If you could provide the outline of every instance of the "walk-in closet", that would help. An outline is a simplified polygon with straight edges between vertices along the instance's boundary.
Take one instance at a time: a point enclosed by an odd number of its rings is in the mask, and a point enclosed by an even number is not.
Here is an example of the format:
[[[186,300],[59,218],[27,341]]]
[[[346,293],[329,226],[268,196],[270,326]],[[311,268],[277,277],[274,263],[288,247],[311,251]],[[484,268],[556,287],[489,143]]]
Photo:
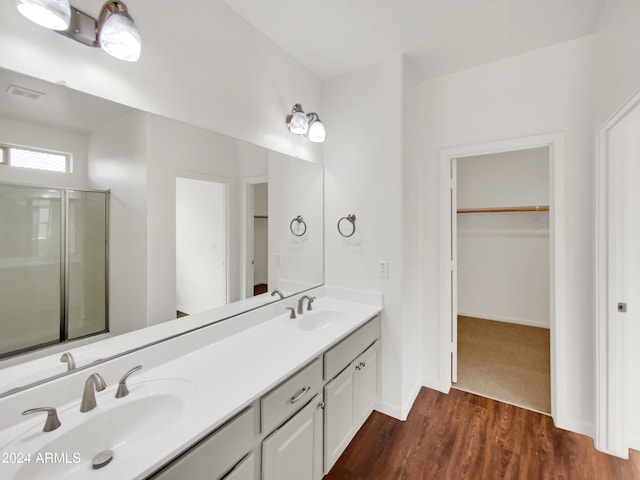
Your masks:
[[[457,373],[455,387],[541,412],[550,413],[550,303],[549,150],[545,147],[462,158],[455,160],[456,194],[456,230],[455,235],[457,258]]]

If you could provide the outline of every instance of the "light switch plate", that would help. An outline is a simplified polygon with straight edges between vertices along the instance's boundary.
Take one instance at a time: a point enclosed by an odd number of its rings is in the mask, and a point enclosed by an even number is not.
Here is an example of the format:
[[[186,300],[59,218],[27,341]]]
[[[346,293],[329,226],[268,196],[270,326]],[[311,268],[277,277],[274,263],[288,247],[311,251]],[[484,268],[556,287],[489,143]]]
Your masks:
[[[385,278],[385,279],[389,277],[389,262],[387,261],[378,261],[378,277],[381,278]]]

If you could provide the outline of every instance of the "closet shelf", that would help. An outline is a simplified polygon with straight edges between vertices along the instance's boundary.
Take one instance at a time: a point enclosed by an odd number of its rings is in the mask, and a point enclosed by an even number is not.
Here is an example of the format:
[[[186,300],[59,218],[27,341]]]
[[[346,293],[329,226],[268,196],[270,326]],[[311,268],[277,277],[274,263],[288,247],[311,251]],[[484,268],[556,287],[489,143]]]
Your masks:
[[[268,219],[268,216],[266,215],[254,215],[254,218],[257,219]]]
[[[478,208],[462,209],[458,209],[457,212],[459,214],[476,213],[500,213],[509,212],[507,213],[516,212],[549,212],[549,205],[543,206],[533,206],[511,207]]]

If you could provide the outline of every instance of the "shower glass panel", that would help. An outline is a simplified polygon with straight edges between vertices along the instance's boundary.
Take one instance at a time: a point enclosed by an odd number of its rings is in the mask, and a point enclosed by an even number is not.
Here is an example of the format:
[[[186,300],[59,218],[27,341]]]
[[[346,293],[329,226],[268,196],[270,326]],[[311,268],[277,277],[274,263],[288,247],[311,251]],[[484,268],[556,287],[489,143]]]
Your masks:
[[[60,341],[62,301],[61,288],[62,258],[62,212],[63,194],[62,190],[0,184],[0,355]]]
[[[67,309],[67,339],[74,339],[106,331],[107,307],[106,299],[107,257],[106,253],[107,235],[107,194],[103,192],[69,190],[68,195],[68,286]]]
[[[54,344],[107,331],[108,322],[107,297],[108,259],[108,193],[101,191],[87,191],[0,184],[0,357],[6,356],[50,344]]]

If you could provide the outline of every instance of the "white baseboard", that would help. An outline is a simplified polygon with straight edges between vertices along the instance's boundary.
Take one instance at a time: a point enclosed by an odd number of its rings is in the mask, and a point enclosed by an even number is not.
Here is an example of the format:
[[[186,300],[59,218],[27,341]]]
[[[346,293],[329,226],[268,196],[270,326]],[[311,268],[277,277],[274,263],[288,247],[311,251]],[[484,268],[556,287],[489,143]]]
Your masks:
[[[381,413],[396,419],[403,421],[407,419],[402,417],[402,409],[398,405],[385,402],[379,399],[377,404],[375,410]]]
[[[406,402],[403,402],[403,405],[399,405],[385,402],[380,399],[377,404],[375,410],[389,416],[405,422],[411,409],[413,406],[422,386],[421,382],[418,382],[413,388],[409,397]]]
[[[549,329],[550,327],[549,322],[543,322],[535,320],[525,319],[513,317],[495,315],[483,313],[471,312],[465,312],[459,311],[458,314],[460,316],[464,316],[482,319],[490,320],[523,325],[536,327]]]
[[[595,429],[593,424],[581,420],[575,419],[558,419],[553,417],[554,421],[554,425],[559,428],[577,433],[594,438],[595,434]]]
[[[448,394],[451,388],[451,380],[445,381],[436,380],[428,378],[423,378],[423,386],[431,389],[436,390],[442,393]]]
[[[640,451],[640,435],[629,435],[629,448]]]

